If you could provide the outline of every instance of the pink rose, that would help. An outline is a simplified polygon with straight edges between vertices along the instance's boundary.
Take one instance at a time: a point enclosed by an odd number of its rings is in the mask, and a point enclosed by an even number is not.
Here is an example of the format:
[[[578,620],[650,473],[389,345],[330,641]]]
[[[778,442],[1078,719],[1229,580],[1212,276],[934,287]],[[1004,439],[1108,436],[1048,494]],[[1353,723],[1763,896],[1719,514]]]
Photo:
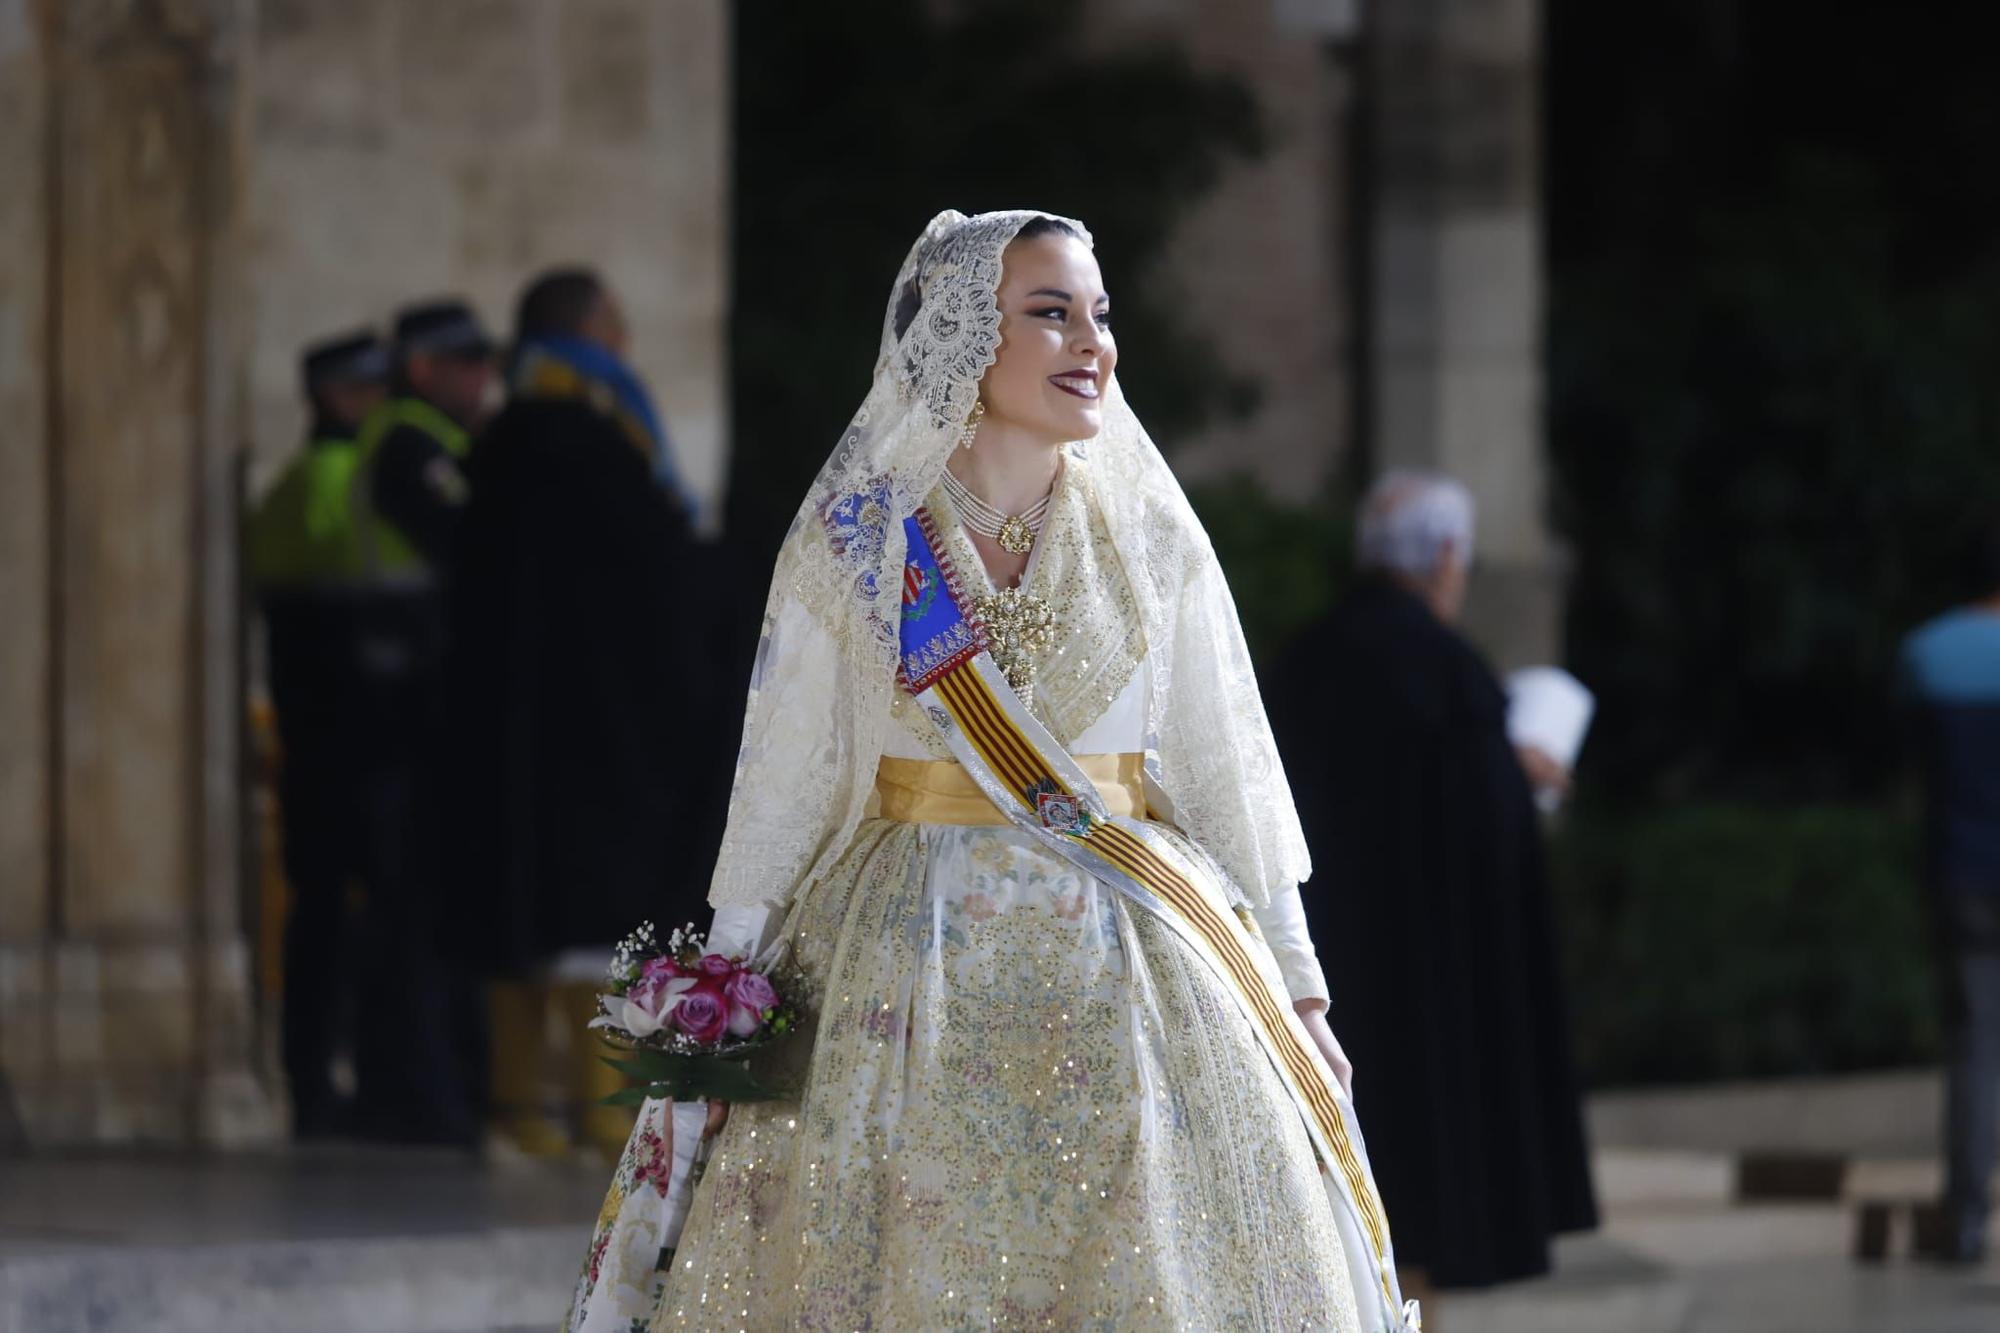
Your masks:
[[[751,1036],[763,1025],[765,1010],[777,1007],[778,997],[767,978],[754,972],[738,971],[724,983],[724,995],[730,1006],[728,1029],[731,1035],[740,1038]]]
[[[761,1013],[778,1007],[781,1002],[777,993],[766,975],[748,971],[740,971],[725,983],[725,995],[731,1002],[747,1006]]]
[[[654,977],[675,978],[688,975],[687,970],[671,957],[663,956],[648,960],[641,969],[641,979]]]
[[[701,957],[696,964],[697,970],[703,975],[709,977],[726,977],[737,970],[736,961],[719,954],[711,953]]]
[[[673,1010],[672,1021],[680,1030],[699,1043],[712,1044],[720,1039],[728,1025],[728,1005],[719,988],[710,989],[706,982],[683,994]]]
[[[607,1011],[615,1024],[634,1037],[643,1038],[661,1030],[678,1004],[682,993],[698,984],[693,978],[656,975],[636,983],[624,997],[609,997]]]

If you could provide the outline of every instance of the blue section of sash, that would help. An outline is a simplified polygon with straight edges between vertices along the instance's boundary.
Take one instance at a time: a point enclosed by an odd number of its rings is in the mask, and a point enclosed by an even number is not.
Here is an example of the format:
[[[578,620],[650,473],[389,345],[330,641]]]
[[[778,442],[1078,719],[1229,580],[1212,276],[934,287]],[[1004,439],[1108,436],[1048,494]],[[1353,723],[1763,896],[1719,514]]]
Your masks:
[[[922,517],[914,514],[904,520],[907,542],[900,628],[900,667],[905,686],[913,694],[921,693],[943,675],[981,651],[981,641],[959,602],[931,541]]]

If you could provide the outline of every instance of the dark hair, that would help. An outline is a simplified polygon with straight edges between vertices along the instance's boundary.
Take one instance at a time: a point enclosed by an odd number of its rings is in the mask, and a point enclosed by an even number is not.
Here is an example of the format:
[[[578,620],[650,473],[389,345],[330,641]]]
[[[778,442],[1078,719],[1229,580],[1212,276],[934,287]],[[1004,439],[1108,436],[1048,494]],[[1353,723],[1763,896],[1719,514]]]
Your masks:
[[[538,337],[577,335],[606,294],[605,286],[596,271],[575,267],[550,270],[537,277],[524,291],[517,306],[515,336],[519,339]]]
[[[1075,227],[1065,220],[1047,216],[1038,216],[1031,219],[1016,233],[1015,240],[1030,240],[1053,235],[1059,235],[1078,240],[1084,239]]]
[[[1015,234],[1013,241],[1031,240],[1052,235],[1060,235],[1079,240],[1084,239],[1075,227],[1062,219],[1043,215],[1038,215],[1029,219]],[[921,306],[922,297],[917,281],[914,276],[904,287],[898,298],[893,324],[896,340],[901,341]]]

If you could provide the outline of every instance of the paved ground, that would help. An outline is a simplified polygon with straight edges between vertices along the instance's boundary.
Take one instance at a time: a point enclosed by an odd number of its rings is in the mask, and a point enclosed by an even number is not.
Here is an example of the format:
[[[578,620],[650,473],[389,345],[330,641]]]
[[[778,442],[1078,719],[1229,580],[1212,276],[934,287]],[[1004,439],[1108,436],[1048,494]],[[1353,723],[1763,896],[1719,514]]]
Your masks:
[[[67,1158],[0,1161],[0,1333],[238,1333],[517,1333],[553,1327],[564,1304],[601,1191],[602,1168],[593,1164],[478,1166],[451,1156],[348,1150],[221,1159]],[[1850,1262],[1852,1207],[1846,1203],[1746,1207],[1730,1204],[1731,1163],[1722,1155],[1625,1151],[1603,1154],[1599,1172],[1609,1220],[1604,1232],[1564,1243],[1555,1277],[1445,1304],[1435,1311],[1436,1333],[1993,1333],[2000,1328],[2000,1265],[1954,1274],[1904,1261],[1868,1267]],[[1933,1186],[1924,1164],[1878,1160],[1850,1173],[1850,1192],[1916,1197]]]
[[[589,1223],[600,1204],[609,1169],[587,1162],[482,1166],[454,1152],[340,1147],[210,1157],[93,1155],[0,1159],[0,1261],[28,1252],[66,1252],[104,1247],[352,1239],[396,1235],[410,1238]]]
[[[0,1333],[496,1333],[556,1327],[576,1276],[609,1169],[602,1164],[483,1166],[452,1154],[347,1149],[216,1158],[75,1157],[0,1161]]]
[[[1851,1259],[1858,1198],[1931,1198],[1936,1190],[1936,1169],[1925,1161],[1874,1160],[1854,1164],[1843,1200],[1829,1202],[1746,1205],[1731,1202],[1735,1170],[1732,1158],[1695,1152],[1600,1152],[1596,1169],[1607,1220],[1601,1232],[1561,1243],[1555,1277],[1440,1304],[1432,1333],[2000,1333],[2000,1261],[1974,1270],[1947,1270],[1903,1258],[1865,1265]]]
[[[1847,1219],[1829,1208],[1615,1219],[1601,1237],[1565,1244],[1556,1278],[1441,1304],[1428,1328],[1434,1333],[1991,1333],[2000,1328],[2000,1266],[1962,1274],[1906,1263],[1861,1267],[1844,1258]]]

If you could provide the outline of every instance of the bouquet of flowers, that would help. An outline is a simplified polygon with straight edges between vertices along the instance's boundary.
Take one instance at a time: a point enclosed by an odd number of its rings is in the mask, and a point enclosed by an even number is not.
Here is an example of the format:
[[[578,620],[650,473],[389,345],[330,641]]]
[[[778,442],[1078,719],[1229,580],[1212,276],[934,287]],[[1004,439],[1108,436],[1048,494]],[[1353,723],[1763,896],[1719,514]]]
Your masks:
[[[752,970],[743,958],[707,952],[705,939],[690,926],[674,930],[662,946],[647,922],[617,946],[607,977],[607,993],[600,996],[600,1015],[588,1024],[625,1055],[605,1062],[642,1083],[605,1099],[609,1105],[636,1105],[648,1099],[748,1101],[772,1100],[789,1095],[783,1080],[773,1079],[765,1067],[777,1062],[751,1059],[766,1055],[800,1028],[800,1013],[780,995],[768,975]]]

